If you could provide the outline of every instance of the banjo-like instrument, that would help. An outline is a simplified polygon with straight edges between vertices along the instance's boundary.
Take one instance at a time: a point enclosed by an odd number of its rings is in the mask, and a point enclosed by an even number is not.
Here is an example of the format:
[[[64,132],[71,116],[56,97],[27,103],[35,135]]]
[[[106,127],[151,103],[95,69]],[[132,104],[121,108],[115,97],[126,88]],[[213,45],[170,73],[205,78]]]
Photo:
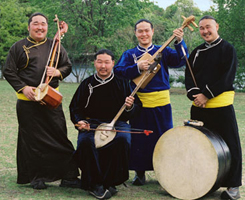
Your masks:
[[[98,126],[95,130],[95,134],[94,138],[95,140],[95,144],[96,148],[98,148],[102,147],[108,143],[113,140],[116,135],[115,127],[114,126],[116,122],[125,109],[126,107],[126,105],[124,104],[114,118],[110,123],[103,123]],[[151,73],[153,73],[153,71],[159,63],[161,59],[161,54],[158,54],[155,58],[153,63],[150,65],[148,70],[142,78],[131,94],[130,96],[134,96],[140,87]],[[147,136],[147,132],[143,132],[146,134]]]

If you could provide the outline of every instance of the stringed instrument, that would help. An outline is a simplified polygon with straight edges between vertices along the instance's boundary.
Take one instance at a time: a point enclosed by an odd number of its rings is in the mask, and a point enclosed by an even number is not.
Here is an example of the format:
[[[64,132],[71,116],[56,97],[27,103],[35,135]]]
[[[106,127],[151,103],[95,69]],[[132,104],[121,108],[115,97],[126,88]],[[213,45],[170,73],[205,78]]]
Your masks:
[[[110,123],[103,123],[98,126],[95,130],[94,141],[95,139],[95,147],[98,148],[102,147],[108,143],[113,140],[116,135],[115,127],[114,126],[116,122],[126,108],[126,105],[124,104],[114,118]],[[134,96],[138,90],[144,82],[148,76],[148,74],[152,73],[152,72],[156,67],[159,63],[161,59],[161,53],[159,53],[155,58],[153,63],[149,66],[149,70],[148,70],[130,95],[130,96]]]
[[[63,21],[58,22],[60,21],[59,20],[56,14],[55,17],[54,21],[57,22],[58,30],[55,36],[54,37],[51,49],[47,63],[45,67],[45,68],[41,82],[35,91],[35,97],[36,101],[40,102],[40,104],[45,105],[50,108],[56,108],[62,103],[62,99],[63,97],[61,93],[55,89],[50,86],[49,84],[53,76],[49,77],[50,76],[47,76],[44,83],[43,82],[46,72],[47,71],[46,66],[53,67],[56,53],[58,48],[58,50],[57,59],[55,69],[57,68],[60,52],[60,41],[62,36],[63,38],[64,33],[66,33],[68,29],[68,25]]]
[[[175,36],[173,34],[153,55],[148,54],[150,53],[145,53],[138,61],[138,62],[144,60],[149,60],[149,63],[151,63],[153,62],[155,57],[160,53],[174,40]],[[195,17],[194,16],[190,16],[187,18],[186,19],[183,15],[182,17],[184,20],[181,27],[179,28],[185,29],[183,28],[188,27],[192,32],[193,30],[193,29],[190,25],[191,22],[195,27],[198,27],[196,23],[193,21],[195,21]],[[159,63],[154,70],[149,74],[147,79],[145,81],[141,86],[141,87],[143,90],[146,86],[160,69],[161,67],[161,65]],[[143,71],[141,75],[134,79],[133,78],[133,82],[137,85],[138,85],[140,81],[145,75],[147,71]]]

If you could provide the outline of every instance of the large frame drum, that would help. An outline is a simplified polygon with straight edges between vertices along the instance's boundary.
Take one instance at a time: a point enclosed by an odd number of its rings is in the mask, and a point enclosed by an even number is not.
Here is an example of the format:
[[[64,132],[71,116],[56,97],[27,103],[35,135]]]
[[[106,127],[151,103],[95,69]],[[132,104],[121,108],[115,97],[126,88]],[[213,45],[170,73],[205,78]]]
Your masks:
[[[228,146],[225,143],[222,138],[203,127],[196,127],[188,125],[174,128],[169,130],[162,135],[155,146],[153,157],[153,165],[157,180],[166,191],[173,196],[180,199],[196,199],[202,197],[208,193],[216,190],[221,186],[222,182],[230,168],[230,164],[231,158]]]

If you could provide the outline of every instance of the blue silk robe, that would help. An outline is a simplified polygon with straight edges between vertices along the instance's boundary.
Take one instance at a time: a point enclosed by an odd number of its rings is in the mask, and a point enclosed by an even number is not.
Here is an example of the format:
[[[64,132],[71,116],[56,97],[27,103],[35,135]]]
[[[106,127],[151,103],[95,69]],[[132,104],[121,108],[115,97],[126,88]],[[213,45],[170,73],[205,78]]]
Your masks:
[[[131,139],[131,148],[130,169],[138,171],[153,170],[152,162],[152,158],[154,150],[155,145],[158,140],[163,133],[173,127],[171,106],[170,102],[164,105],[159,106],[159,103],[152,101],[150,106],[145,107],[143,102],[143,107],[140,116],[136,118],[130,120],[131,128],[137,128],[151,130],[154,132],[148,136],[142,135],[136,135],[132,134]],[[162,58],[160,62],[161,66],[160,70],[157,73],[144,89],[139,89],[139,93],[148,93],[166,91],[170,90],[169,78],[169,74],[168,67],[177,68],[182,67],[185,63],[184,55],[181,49],[182,44],[188,56],[187,49],[185,42],[183,40],[177,44],[175,42],[175,50],[167,46],[162,52]],[[135,48],[125,51],[114,68],[114,73],[132,80],[140,75],[140,72],[137,65],[137,61],[147,52],[152,55],[162,46],[152,45],[146,49],[138,45]],[[134,89],[135,85],[131,80],[131,84]]]

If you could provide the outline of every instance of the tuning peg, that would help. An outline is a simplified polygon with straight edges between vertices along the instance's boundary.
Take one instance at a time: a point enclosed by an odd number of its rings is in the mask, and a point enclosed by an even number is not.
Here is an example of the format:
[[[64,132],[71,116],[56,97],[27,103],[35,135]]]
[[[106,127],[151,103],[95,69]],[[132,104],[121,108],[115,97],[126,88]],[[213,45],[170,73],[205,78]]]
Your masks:
[[[195,18],[194,16],[189,16],[187,19],[185,16],[181,16],[184,20],[183,25],[189,28],[190,31],[194,31],[194,29],[188,24],[192,23],[196,28],[198,27],[196,23],[194,22]]]
[[[192,24],[197,28],[198,28],[198,25],[193,21],[191,21]]]
[[[57,22],[58,20],[58,18],[56,14],[55,15],[55,19],[52,21]]]
[[[189,25],[186,26],[188,27],[190,31],[194,31],[194,29]]]

